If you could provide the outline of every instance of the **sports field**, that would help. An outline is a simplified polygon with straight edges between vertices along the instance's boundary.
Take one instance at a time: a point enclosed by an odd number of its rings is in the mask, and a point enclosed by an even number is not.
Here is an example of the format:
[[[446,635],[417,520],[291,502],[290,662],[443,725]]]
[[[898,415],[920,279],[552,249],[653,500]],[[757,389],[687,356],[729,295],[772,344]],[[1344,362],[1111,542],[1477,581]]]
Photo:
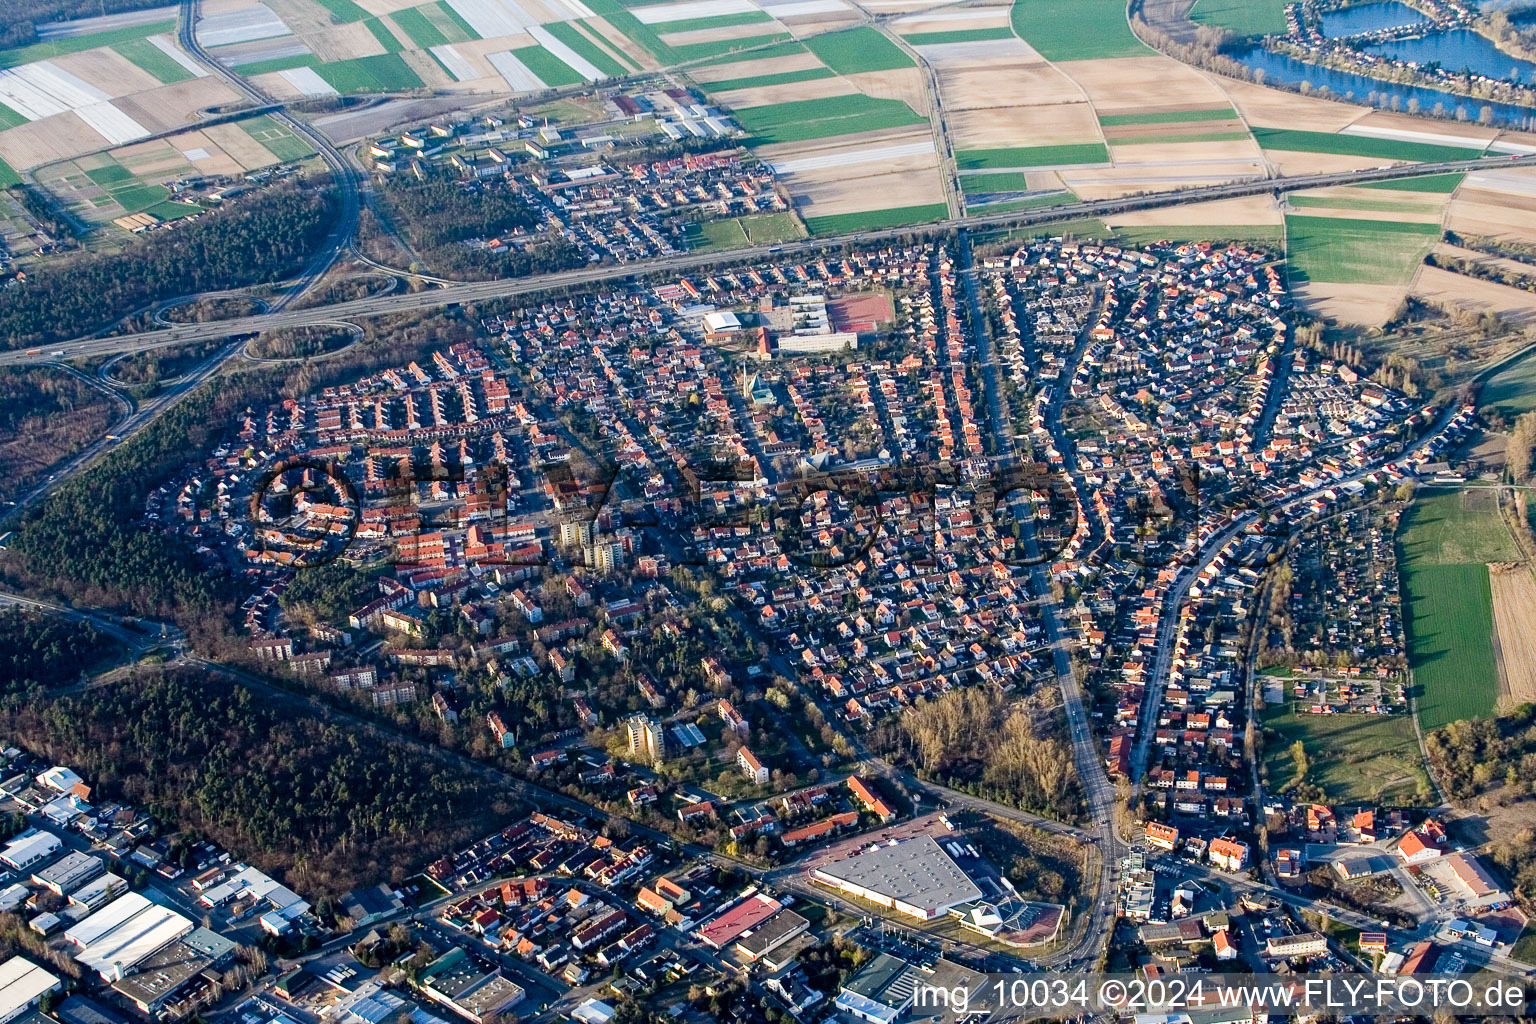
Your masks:
[[[1288,271],[1293,282],[1321,282],[1347,284],[1392,284],[1408,281],[1440,234],[1440,225],[1407,222],[1286,215]]]
[[[822,217],[807,217],[804,221],[812,234],[825,235],[919,223],[941,219],[948,215],[948,208],[944,203],[867,211]]]
[[[713,251],[786,241],[805,237],[805,230],[793,213],[783,212],[709,221],[689,226],[688,237],[689,249],[695,251]]]
[[[874,28],[862,26],[856,28],[813,37],[804,41],[805,45],[825,64],[840,75],[912,67],[914,62],[893,42]]]
[[[1493,645],[1494,624],[1488,562],[1519,561],[1519,553],[1499,515],[1494,491],[1429,489],[1422,491],[1403,519],[1398,538],[1398,555],[1406,608],[1405,621],[1411,664],[1415,676],[1421,725],[1428,731],[1464,718],[1485,717],[1495,712],[1499,683]]]
[[[1240,36],[1274,34],[1284,34],[1287,30],[1284,12],[1284,0],[1197,0],[1188,13],[1190,19],[1198,24],[1225,28]]]
[[[1501,414],[1510,419],[1536,408],[1536,353],[1532,353],[1515,362],[1491,378],[1484,387],[1480,395],[1480,401],[1483,406],[1497,409]]]
[[[1103,127],[1116,127],[1129,125],[1182,123],[1187,122],[1235,120],[1238,116],[1235,111],[1227,107],[1219,107],[1194,110],[1151,112],[1114,115],[1100,115],[1099,120]]]
[[[1261,717],[1265,731],[1264,764],[1269,787],[1278,793],[1299,781],[1290,747],[1299,739],[1306,749],[1309,769],[1305,781],[1321,788],[1329,802],[1401,804],[1430,793],[1412,725],[1402,716],[1296,713],[1294,701],[1287,693],[1286,703],[1268,709]]]
[[[236,122],[238,127],[281,161],[286,162],[301,160],[314,154],[314,150],[309,144],[284,127],[271,120],[266,114]]]
[[[1319,153],[1420,162],[1435,162],[1476,158],[1482,154],[1482,149],[1310,131],[1254,127],[1253,134],[1263,149]]]
[[[926,123],[926,119],[917,114],[904,102],[855,94],[737,109],[733,113],[740,124],[753,136],[752,145],[762,145],[801,141]]]
[[[1055,62],[1148,55],[1153,52],[1135,37],[1128,24],[1126,4],[1119,0],[1015,0],[1011,9],[1011,23],[1014,31],[1049,61]]]
[[[955,157],[959,170],[1016,168],[1098,163],[1108,163],[1108,151],[1102,143],[1087,143],[1048,146],[963,150],[956,150]]]

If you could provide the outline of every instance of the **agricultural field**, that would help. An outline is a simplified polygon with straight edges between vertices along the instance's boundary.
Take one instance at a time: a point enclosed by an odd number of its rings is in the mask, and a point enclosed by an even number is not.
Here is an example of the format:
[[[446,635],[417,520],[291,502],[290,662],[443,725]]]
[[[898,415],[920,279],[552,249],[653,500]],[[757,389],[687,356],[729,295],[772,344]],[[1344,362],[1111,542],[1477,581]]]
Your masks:
[[[737,108],[732,112],[743,128],[752,135],[751,145],[759,146],[804,141],[863,132],[883,130],[926,123],[926,118],[919,115],[904,102],[856,94],[852,95],[793,101],[757,107]]]
[[[1454,194],[1448,211],[1447,228],[1465,235],[1480,235],[1501,241],[1525,245],[1536,245],[1536,168],[1478,170],[1468,173]]]
[[[1436,162],[1477,158],[1483,152],[1481,147],[1450,145],[1360,135],[1255,127],[1252,132],[1263,149],[1364,157],[1375,160],[1397,160],[1415,162]]]
[[[1130,31],[1125,5],[1118,0],[1015,0],[1010,14],[1013,31],[1048,61],[1059,62],[1147,55],[1151,51]]]
[[[1536,408],[1536,352],[1517,361],[1488,380],[1480,393],[1480,404],[1485,408],[1492,408],[1509,420]]]
[[[1186,15],[1197,24],[1227,29],[1240,36],[1275,34],[1284,34],[1287,30],[1284,14],[1284,0],[1197,0]]]
[[[863,26],[853,29],[812,37],[804,43],[827,67],[840,74],[880,71],[914,66],[913,60],[893,42],[874,28]]]
[[[1287,215],[1288,271],[1293,281],[1300,283],[1379,284],[1406,284],[1440,234],[1439,223],[1415,223],[1406,221]]]
[[[1060,166],[1109,162],[1109,154],[1102,143],[1085,144],[964,150],[956,150],[955,157],[958,168],[964,170]]]
[[[913,224],[942,219],[948,215],[948,207],[942,203],[918,206],[884,209],[828,216],[811,216],[805,218],[806,224],[813,235],[827,235]]]
[[[1494,490],[1433,489],[1422,491],[1404,518],[1398,540],[1398,555],[1407,611],[1405,620],[1421,725],[1428,731],[1458,720],[1490,716],[1495,711],[1501,681],[1494,649],[1494,620],[1488,563],[1521,562],[1521,556],[1499,514]]]
[[[1297,778],[1297,765],[1290,748],[1300,740],[1307,754],[1308,770],[1305,781],[1320,788],[1329,802],[1403,804],[1427,797],[1431,793],[1414,732],[1402,716],[1354,714],[1326,715],[1296,712],[1294,699],[1287,693],[1286,701],[1263,712],[1264,768],[1270,790],[1279,792],[1303,780]]]

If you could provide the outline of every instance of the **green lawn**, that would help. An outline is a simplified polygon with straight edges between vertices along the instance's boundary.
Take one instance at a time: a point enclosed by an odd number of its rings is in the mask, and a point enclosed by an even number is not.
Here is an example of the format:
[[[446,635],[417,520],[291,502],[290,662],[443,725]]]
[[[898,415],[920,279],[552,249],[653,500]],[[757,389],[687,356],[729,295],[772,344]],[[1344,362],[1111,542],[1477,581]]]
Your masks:
[[[146,39],[133,39],[116,44],[111,48],[165,85],[194,79],[195,75]]]
[[[2,159],[0,159],[0,188],[10,187],[21,184],[21,177]]]
[[[723,92],[732,90],[770,86],[834,77],[836,73],[826,68],[813,68],[796,71],[731,79],[724,79],[713,82],[699,83],[700,87],[709,92]]]
[[[1109,143],[1116,146],[1146,144],[1188,143],[1245,140],[1251,137],[1246,130],[1199,133],[1179,135],[1151,135],[1110,138]]]
[[[585,81],[581,75],[542,46],[535,45],[512,50],[513,55],[536,76],[548,86],[560,86],[577,84]]]
[[[575,24],[567,22],[557,22],[542,26],[556,38],[565,43],[580,56],[584,58],[606,75],[612,77],[618,77],[626,74],[631,70],[624,65],[582,33]]]
[[[1425,212],[1426,206],[1422,203],[1361,199],[1363,198],[1313,196],[1292,194],[1288,199],[1292,206],[1303,208],[1329,208],[1333,209],[1378,212],[1409,212],[1420,213]]]
[[[1125,0],[1014,0],[1011,12],[1012,30],[1048,60],[1054,62],[1147,55],[1153,52],[1136,38],[1129,28]]]
[[[955,154],[957,166],[960,170],[1013,168],[1096,163],[1107,163],[1110,159],[1103,143],[1076,144],[1015,148],[957,150]]]
[[[712,251],[738,248],[753,244],[771,244],[805,237],[805,231],[793,213],[785,212],[709,221],[689,226],[688,239],[689,249],[693,251]]]
[[[1440,225],[1378,220],[1364,220],[1294,215],[1286,215],[1288,271],[1293,282],[1307,282],[1390,284],[1408,281],[1440,234]]]
[[[303,159],[313,154],[314,150],[309,144],[264,114],[237,122],[240,128],[267,149],[281,162],[290,162]]]
[[[0,130],[16,127],[28,123],[24,116],[0,102]]]
[[[1262,722],[1265,730],[1264,763],[1270,789],[1279,792],[1296,782],[1296,765],[1289,749],[1298,739],[1304,744],[1310,762],[1307,781],[1322,788],[1328,800],[1349,803],[1400,803],[1429,791],[1412,725],[1402,716],[1297,714],[1288,689],[1286,702],[1264,711]]]
[[[904,102],[856,94],[735,109],[733,113],[738,121],[752,136],[755,145],[800,141],[926,123],[926,119],[918,115]]]
[[[805,219],[806,224],[812,234],[825,235],[919,223],[941,219],[949,215],[946,204],[934,204],[869,211],[822,217],[809,217]]]
[[[1495,408],[1502,414],[1510,419],[1536,408],[1536,353],[1532,353],[1515,362],[1491,378],[1481,391],[1480,399],[1482,406]]]
[[[351,0],[315,0],[332,14],[334,21],[341,23],[350,23],[369,19],[369,13]]]
[[[875,29],[867,26],[860,27],[813,37],[805,40],[805,45],[827,66],[841,74],[886,70],[913,66],[912,59],[887,37]]]
[[[1288,31],[1284,15],[1284,0],[1197,0],[1187,15],[1198,24],[1228,29],[1240,36],[1274,34],[1282,34]]]
[[[918,33],[903,36],[904,41],[912,45],[933,45],[1013,38],[1013,31],[1008,26],[959,30]]]
[[[962,189],[966,192],[992,192],[1029,191],[1026,175],[1021,172],[998,172],[996,173],[972,174],[961,174],[958,179]]]
[[[1422,728],[1429,731],[1461,719],[1487,717],[1496,711],[1499,678],[1493,648],[1492,594],[1486,562],[1518,560],[1519,554],[1498,513],[1494,491],[1431,489],[1421,492],[1403,519],[1398,538],[1398,556],[1406,605],[1405,624]]]
[[[374,17],[364,18],[364,23],[371,33],[384,49],[386,53],[398,53],[403,51],[406,47],[387,25],[381,19]]]
[[[23,47],[0,51],[0,69],[106,46],[112,46],[133,40],[141,40],[155,34],[175,34],[176,26],[175,20],[147,25],[132,26],[114,30],[36,43]]]
[[[1321,153],[1424,162],[1436,162],[1476,158],[1483,154],[1481,149],[1318,132],[1254,127],[1253,134],[1263,149]]]
[[[397,52],[337,62],[318,64],[315,69],[322,78],[340,93],[394,92],[422,88],[422,81]]]
[[[1114,115],[1103,115],[1099,117],[1100,124],[1106,127],[1145,124],[1158,124],[1229,120],[1236,120],[1238,115],[1229,107],[1199,109],[1187,111],[1155,112]]]
[[[1439,193],[1451,193],[1458,187],[1464,177],[1463,172],[1452,172],[1385,181],[1365,183],[1361,187],[1374,189]]]

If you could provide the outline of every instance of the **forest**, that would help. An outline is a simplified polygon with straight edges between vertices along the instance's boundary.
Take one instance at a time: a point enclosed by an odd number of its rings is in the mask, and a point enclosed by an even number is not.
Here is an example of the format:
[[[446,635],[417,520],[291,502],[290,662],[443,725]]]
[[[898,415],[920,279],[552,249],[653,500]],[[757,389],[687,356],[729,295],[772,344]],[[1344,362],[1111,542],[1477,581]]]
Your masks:
[[[24,283],[9,288],[0,311],[0,345],[15,348],[73,338],[100,329],[146,305],[182,295],[280,280],[298,271],[321,245],[337,213],[337,196],[331,187],[307,189],[291,182],[235,201],[230,205],[167,230],[152,232],[137,245],[115,254],[81,256],[34,271]]]
[[[1523,704],[1506,717],[1458,721],[1425,736],[1426,749],[1436,776],[1453,799],[1468,800],[1498,791],[1501,803],[1536,794],[1536,705]]]
[[[0,646],[0,694],[20,694],[36,688],[45,688],[75,682],[80,673],[106,656],[115,646],[115,641],[86,624],[76,623],[33,609],[11,606],[0,610],[0,635],[6,639]]]
[[[112,403],[101,392],[62,371],[38,367],[0,370],[0,500],[15,500],[19,493],[37,482],[53,463],[79,450],[107,430],[115,411]]]
[[[896,720],[882,724],[871,737],[871,746],[912,762],[920,776],[963,791],[1065,821],[1081,820],[1085,806],[1059,707],[1053,706],[1054,690],[1043,690],[1022,701],[991,686],[975,686],[951,691],[933,700],[920,700]]]
[[[193,829],[309,894],[338,894],[356,886],[388,881],[397,884],[414,868],[509,821],[524,809],[476,776],[434,762],[410,748],[255,695],[245,687],[195,668],[147,670],[130,682],[46,703],[7,698],[2,717],[6,737],[54,762],[68,764],[93,781],[104,798],[126,800],[179,827]]]

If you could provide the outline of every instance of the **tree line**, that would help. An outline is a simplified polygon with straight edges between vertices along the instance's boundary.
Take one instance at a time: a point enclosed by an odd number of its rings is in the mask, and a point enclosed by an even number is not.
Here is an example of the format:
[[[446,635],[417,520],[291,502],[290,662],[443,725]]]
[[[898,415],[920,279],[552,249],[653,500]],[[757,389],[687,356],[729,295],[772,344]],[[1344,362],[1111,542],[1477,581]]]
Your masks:
[[[261,192],[169,230],[152,232],[139,244],[117,254],[83,255],[35,270],[25,281],[8,286],[0,311],[0,344],[13,348],[68,339],[99,330],[142,307],[180,295],[278,281],[296,272],[317,250],[331,228],[339,205],[333,188],[305,188],[289,183]]]
[[[164,0],[6,0],[0,7],[0,50],[37,43],[36,25],[53,22],[164,6]]]

